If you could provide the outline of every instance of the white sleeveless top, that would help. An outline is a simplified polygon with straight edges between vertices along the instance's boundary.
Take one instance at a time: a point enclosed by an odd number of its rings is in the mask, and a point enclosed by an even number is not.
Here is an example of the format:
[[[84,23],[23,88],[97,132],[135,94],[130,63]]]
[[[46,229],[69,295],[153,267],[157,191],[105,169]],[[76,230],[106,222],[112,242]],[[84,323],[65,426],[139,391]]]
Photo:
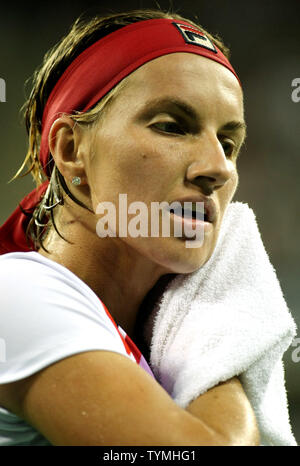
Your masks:
[[[89,287],[73,273],[63,266],[34,252],[10,253],[0,256],[0,385],[23,379],[68,356],[85,351],[98,350],[112,351],[122,354],[137,363],[153,376],[152,372],[143,356],[123,330],[115,324],[106,307]],[[0,406],[0,446],[11,445],[50,445],[47,439],[22,419]]]

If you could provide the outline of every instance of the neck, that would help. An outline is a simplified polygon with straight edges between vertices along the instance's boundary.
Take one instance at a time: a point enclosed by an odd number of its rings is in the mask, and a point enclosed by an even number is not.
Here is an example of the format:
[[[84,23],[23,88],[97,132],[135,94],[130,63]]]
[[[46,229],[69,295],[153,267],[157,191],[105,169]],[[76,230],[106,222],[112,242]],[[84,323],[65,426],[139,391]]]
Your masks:
[[[145,298],[154,285],[169,271],[140,254],[121,238],[100,238],[95,234],[96,230],[87,226],[81,221],[70,221],[62,230],[58,227],[65,239],[63,239],[51,228],[45,241],[47,252],[40,248],[40,254],[63,265],[75,274],[89,286],[106,306],[116,323],[122,327],[129,336],[133,336],[138,313]]]

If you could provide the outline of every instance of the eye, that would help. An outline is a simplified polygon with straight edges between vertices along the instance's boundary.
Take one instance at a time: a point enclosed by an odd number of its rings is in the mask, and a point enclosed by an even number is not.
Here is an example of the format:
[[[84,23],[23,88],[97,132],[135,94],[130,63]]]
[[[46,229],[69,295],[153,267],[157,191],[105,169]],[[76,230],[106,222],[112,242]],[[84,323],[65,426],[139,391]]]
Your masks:
[[[231,157],[233,154],[235,150],[235,144],[233,141],[229,140],[224,140],[220,142],[223,148],[224,153],[226,156],[227,157]]]
[[[165,133],[177,134],[181,134],[181,135],[185,134],[185,132],[179,124],[175,122],[159,122],[154,124],[151,126],[158,130]]]

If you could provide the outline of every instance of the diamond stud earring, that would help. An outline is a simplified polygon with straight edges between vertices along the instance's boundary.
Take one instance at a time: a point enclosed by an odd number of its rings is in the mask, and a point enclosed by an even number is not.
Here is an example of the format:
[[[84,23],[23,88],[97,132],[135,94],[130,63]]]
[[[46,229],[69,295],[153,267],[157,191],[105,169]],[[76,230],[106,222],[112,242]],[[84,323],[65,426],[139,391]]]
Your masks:
[[[78,186],[81,184],[81,178],[77,176],[75,176],[74,178],[73,176],[72,183],[73,185]]]

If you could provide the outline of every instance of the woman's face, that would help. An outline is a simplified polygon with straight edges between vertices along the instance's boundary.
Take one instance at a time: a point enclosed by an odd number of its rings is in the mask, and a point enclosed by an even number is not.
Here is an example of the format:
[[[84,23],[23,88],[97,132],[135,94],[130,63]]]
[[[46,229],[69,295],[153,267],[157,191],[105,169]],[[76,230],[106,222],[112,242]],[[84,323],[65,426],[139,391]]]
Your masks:
[[[126,86],[107,109],[105,116],[94,130],[93,141],[93,156],[86,160],[86,170],[94,212],[100,202],[109,201],[116,206],[117,232],[118,237],[119,194],[127,194],[127,206],[137,200],[147,205],[149,216],[149,237],[133,237],[129,234],[117,239],[158,265],[168,273],[187,273],[196,270],[208,260],[214,249],[225,210],[237,189],[238,177],[236,163],[239,150],[245,136],[242,92],[236,77],[223,66],[209,59],[189,53],[176,53],[160,57],[142,66],[128,77]],[[171,215],[171,228],[169,237],[162,236],[156,237],[151,236],[151,203],[164,201],[170,204],[174,201],[192,200],[201,202],[203,194],[213,200],[217,214],[205,231],[202,246],[195,248],[186,247],[187,238],[174,236],[173,222],[175,217]],[[125,213],[128,222],[138,215],[138,210],[134,215]]]

